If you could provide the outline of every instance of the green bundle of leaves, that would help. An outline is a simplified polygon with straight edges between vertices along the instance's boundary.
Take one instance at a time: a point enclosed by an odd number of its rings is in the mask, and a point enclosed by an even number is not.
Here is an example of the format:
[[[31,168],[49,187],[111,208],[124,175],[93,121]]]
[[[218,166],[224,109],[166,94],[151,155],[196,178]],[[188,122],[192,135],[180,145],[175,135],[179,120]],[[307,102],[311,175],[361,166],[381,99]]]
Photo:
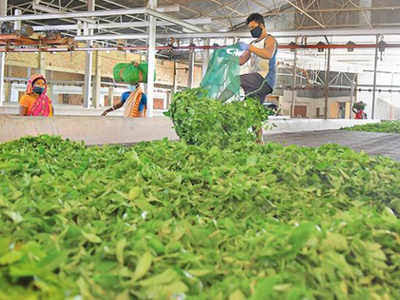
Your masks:
[[[264,145],[236,143],[225,149],[204,147],[178,142],[163,141],[138,144],[132,147],[112,146],[87,148],[83,145],[47,136],[28,138],[0,145],[0,299],[208,299],[398,299],[400,294],[400,221],[392,212],[400,207],[400,164],[382,157],[373,157],[334,145],[312,148],[272,144]]]
[[[365,103],[361,101],[357,102],[353,104],[353,108],[359,110],[364,110],[366,106],[366,103]]]
[[[395,133],[400,133],[400,121],[383,121],[379,123],[361,125],[357,125],[352,127],[346,128],[344,128],[345,130],[356,131],[374,132]]]
[[[209,147],[216,146],[224,148],[231,144],[239,142],[252,142],[256,141],[256,130],[262,127],[263,123],[267,120],[270,112],[265,109],[255,99],[247,99],[241,102],[236,101],[224,104],[221,101],[209,98],[206,91],[201,89],[188,89],[175,95],[169,109],[166,115],[172,119],[176,133],[184,141],[189,144],[201,145]]]

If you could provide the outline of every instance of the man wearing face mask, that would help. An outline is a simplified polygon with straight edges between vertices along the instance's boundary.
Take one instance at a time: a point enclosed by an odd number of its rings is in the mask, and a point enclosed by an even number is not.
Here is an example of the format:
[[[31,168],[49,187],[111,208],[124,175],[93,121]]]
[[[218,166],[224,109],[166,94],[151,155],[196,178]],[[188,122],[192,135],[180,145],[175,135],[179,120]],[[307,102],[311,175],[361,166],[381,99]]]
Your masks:
[[[244,90],[246,98],[254,98],[259,100],[262,105],[266,96],[272,92],[275,85],[276,77],[276,58],[278,45],[276,39],[267,33],[263,16],[257,13],[253,13],[247,18],[246,22],[253,38],[256,38],[249,44],[242,42],[238,43],[239,50],[244,51],[244,52],[239,59],[240,66],[247,64],[248,73],[240,75],[240,85]],[[228,87],[224,90],[219,99],[224,102],[231,98],[233,95],[232,89]],[[257,142],[262,144],[262,129],[257,129]]]
[[[124,116],[127,117],[131,117],[135,118],[140,117],[145,117],[147,108],[147,98],[140,87],[139,82],[133,85],[129,85],[129,91],[125,92],[121,95],[121,101],[110,108],[106,110],[102,113],[102,116],[106,116],[110,112],[118,109],[125,105],[125,109]]]
[[[21,97],[20,101],[20,116],[51,116],[55,113],[50,99],[47,95],[47,84],[46,80],[44,76],[40,74],[34,74],[30,79],[27,84],[26,93]]]
[[[239,60],[240,65],[248,64],[249,73],[241,75],[240,78],[241,87],[244,89],[246,97],[251,97],[259,99],[261,104],[263,103],[266,96],[272,92],[276,81],[276,68],[277,42],[275,38],[267,33],[263,16],[257,13],[254,13],[249,16],[246,21],[252,37],[256,39],[249,44],[242,42],[238,44],[240,50],[244,51]]]

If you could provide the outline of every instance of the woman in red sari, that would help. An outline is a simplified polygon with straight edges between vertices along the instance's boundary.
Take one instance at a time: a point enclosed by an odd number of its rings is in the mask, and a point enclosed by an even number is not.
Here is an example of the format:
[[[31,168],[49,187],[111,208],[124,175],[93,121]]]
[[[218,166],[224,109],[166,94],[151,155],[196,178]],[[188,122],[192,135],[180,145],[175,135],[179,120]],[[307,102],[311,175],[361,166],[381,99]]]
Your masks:
[[[39,74],[34,74],[28,82],[25,94],[21,97],[20,101],[20,115],[23,116],[47,116],[45,117],[53,116],[54,110],[50,99],[47,95],[47,84],[46,80],[44,76]]]

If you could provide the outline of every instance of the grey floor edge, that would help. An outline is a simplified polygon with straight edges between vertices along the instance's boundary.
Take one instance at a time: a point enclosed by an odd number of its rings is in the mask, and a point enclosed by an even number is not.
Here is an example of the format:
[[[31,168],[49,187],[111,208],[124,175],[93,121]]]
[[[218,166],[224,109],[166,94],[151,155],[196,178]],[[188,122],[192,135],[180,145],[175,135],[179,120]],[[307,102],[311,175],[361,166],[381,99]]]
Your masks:
[[[307,132],[285,133],[272,134],[264,135],[264,142],[277,142],[286,145],[290,145],[294,144],[302,146],[308,146],[315,147],[331,143],[349,147],[356,151],[363,151],[371,155],[380,155],[389,157],[400,162],[400,134],[384,133],[363,132],[340,130],[326,130],[322,131],[311,131]]]

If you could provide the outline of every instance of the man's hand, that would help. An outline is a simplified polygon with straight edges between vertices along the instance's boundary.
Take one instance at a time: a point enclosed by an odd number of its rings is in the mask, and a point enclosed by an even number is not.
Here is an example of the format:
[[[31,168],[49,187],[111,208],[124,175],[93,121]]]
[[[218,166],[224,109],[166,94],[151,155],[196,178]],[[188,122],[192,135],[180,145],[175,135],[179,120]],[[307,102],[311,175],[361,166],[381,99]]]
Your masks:
[[[249,49],[249,44],[242,42],[238,42],[238,44],[239,50],[244,51],[250,50]]]
[[[271,59],[273,56],[276,50],[277,44],[275,38],[274,38],[271,36],[270,36],[266,38],[264,44],[264,48],[258,48],[258,47],[254,45],[250,45],[248,50],[252,53],[262,58],[267,59]]]

